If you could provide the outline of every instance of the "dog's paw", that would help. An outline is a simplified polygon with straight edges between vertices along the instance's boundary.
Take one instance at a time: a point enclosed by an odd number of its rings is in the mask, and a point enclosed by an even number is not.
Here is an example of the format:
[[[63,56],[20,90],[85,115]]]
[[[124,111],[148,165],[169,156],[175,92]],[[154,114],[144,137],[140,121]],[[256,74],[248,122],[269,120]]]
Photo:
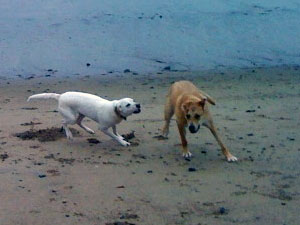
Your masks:
[[[234,155],[230,155],[228,156],[227,157],[227,161],[229,162],[233,162],[238,160],[237,157],[233,156]]]
[[[122,140],[121,142],[120,140],[120,144],[123,146],[130,146],[130,143],[126,141]]]
[[[182,154],[182,155],[184,158],[188,158],[192,157],[192,153],[188,151],[188,152]]]

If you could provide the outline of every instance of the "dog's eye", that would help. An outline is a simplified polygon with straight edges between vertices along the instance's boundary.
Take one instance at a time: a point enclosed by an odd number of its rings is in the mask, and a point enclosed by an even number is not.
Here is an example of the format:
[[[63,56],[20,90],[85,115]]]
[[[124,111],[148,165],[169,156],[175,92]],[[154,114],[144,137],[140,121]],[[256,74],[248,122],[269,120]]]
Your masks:
[[[126,107],[129,107],[130,105],[131,104],[127,104]]]
[[[191,117],[188,113],[186,116],[187,119],[190,119]]]
[[[195,115],[195,119],[200,119],[200,115],[196,114]]]

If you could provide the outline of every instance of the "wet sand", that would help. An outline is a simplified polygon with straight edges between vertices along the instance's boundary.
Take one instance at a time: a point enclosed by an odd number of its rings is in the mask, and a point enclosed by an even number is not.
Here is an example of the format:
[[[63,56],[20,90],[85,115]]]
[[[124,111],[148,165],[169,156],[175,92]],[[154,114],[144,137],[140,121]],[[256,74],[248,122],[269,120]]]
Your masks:
[[[23,224],[110,224],[124,225],[129,224],[184,224],[188,225],[235,224],[262,224],[266,225],[299,223],[300,187],[299,109],[300,103],[300,67],[279,67],[277,68],[231,69],[219,71],[187,72],[165,72],[158,74],[113,74],[107,73],[97,76],[83,76],[57,77],[54,72],[42,75],[22,76],[12,79],[1,77],[0,82],[0,221],[0,225]],[[123,147],[97,130],[97,124],[85,118],[85,123],[96,131],[95,135],[88,134],[77,126],[71,126],[79,132],[72,143],[60,134],[61,118],[56,110],[57,104],[54,100],[26,102],[27,97],[35,93],[48,92],[62,93],[70,90],[74,90],[92,93],[110,99],[131,97],[140,102],[143,108],[142,113],[130,117],[118,126],[119,133],[125,134],[135,130],[135,137],[130,140],[133,144],[129,147]],[[181,158],[178,134],[175,121],[171,123],[169,139],[159,140],[153,137],[160,134],[160,129],[163,124],[163,106],[168,88],[172,82],[183,79],[190,80],[217,100],[217,104],[211,108],[215,123],[224,142],[239,161],[235,163],[227,163],[215,140],[206,128],[202,127],[196,135],[188,134],[189,147],[194,156],[190,161]],[[58,138],[22,140],[14,135],[21,132],[42,130],[53,128],[51,135]]]

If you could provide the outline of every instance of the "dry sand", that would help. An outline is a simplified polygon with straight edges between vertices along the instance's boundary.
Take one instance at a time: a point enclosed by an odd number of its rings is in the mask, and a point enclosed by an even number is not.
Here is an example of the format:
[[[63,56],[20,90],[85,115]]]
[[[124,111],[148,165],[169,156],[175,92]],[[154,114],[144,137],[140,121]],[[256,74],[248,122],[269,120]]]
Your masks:
[[[54,72],[47,76],[22,76],[15,79],[1,78],[0,85],[0,225],[35,224],[51,225],[56,224],[119,224],[146,224],[164,225],[183,224],[187,225],[238,224],[290,225],[299,223],[300,198],[299,181],[300,166],[299,161],[300,152],[299,141],[300,71],[298,67],[281,67],[276,68],[234,69],[219,71],[205,71],[196,73],[180,72],[165,72],[161,74],[137,75],[128,74],[109,74],[94,76],[85,76],[57,77]],[[96,94],[109,99],[116,99],[127,96],[133,98],[142,103],[143,110],[141,114],[131,116],[118,126],[119,133],[124,134],[134,130],[136,138],[130,140],[134,144],[129,147],[122,147],[99,131],[94,135],[88,134],[78,127],[73,126],[79,133],[72,143],[63,137],[51,141],[41,142],[37,139],[23,140],[14,136],[15,133],[56,127],[59,131],[61,118],[55,110],[58,104],[53,100],[26,102],[26,98],[31,94],[43,92],[54,92],[61,93],[69,90],[76,90]],[[184,160],[180,155],[179,137],[173,119],[168,140],[158,140],[152,137],[159,134],[163,124],[162,115],[166,91],[172,82],[181,79],[191,80],[217,100],[217,105],[211,108],[214,119],[223,140],[233,154],[239,158],[238,163],[228,163],[221,154],[219,147],[209,131],[202,127],[196,135],[188,135],[190,151],[195,155],[190,161]],[[96,123],[85,118],[86,124],[96,130]],[[98,139],[101,143],[93,144],[88,142],[89,137]],[[195,172],[188,172],[189,168],[196,168]]]

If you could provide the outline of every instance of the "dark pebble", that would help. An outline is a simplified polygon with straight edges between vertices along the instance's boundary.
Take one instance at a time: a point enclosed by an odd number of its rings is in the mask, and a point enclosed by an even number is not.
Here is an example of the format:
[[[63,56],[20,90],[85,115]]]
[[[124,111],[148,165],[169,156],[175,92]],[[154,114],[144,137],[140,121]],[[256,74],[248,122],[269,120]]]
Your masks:
[[[187,171],[192,172],[197,171],[195,170],[197,169],[192,167],[187,169],[189,170]]]
[[[88,67],[92,64],[89,63],[87,63],[86,66]]]
[[[127,73],[131,72],[130,69],[126,69],[122,72]]]
[[[219,209],[219,213],[222,214],[223,214],[227,211],[226,210],[224,207],[220,207]]]
[[[136,225],[133,223],[129,223],[125,221],[126,222],[122,222],[116,221],[118,222],[108,223],[104,224],[107,225]]]
[[[169,66],[167,66],[163,68],[163,70],[168,71],[172,70],[171,69],[171,67]]]
[[[246,113],[252,113],[256,111],[257,110],[246,110]]]
[[[96,144],[101,143],[100,141],[94,138],[91,138],[87,139],[88,142],[92,144]]]
[[[153,173],[153,171],[152,170],[148,170],[147,173]]]
[[[2,154],[0,155],[0,159],[3,161],[5,161],[5,159],[7,159],[9,157],[7,153]]]
[[[120,219],[136,219],[140,217],[136,214],[132,214],[126,213],[122,215],[121,215]]]
[[[43,174],[39,175],[38,174],[39,178],[45,178],[47,176]]]
[[[206,154],[207,152],[208,151],[203,151],[205,150],[201,151],[202,154]]]

